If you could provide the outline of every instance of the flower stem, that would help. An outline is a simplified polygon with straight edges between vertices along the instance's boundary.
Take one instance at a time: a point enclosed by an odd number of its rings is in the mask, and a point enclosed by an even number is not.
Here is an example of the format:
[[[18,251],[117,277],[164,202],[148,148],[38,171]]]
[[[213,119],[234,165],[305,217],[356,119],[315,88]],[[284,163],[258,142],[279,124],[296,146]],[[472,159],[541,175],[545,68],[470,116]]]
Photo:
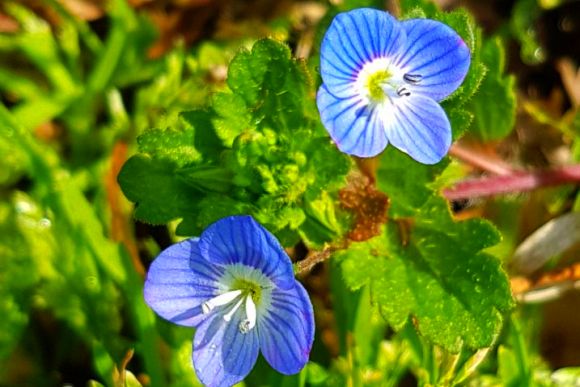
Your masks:
[[[303,275],[307,273],[312,270],[314,266],[325,261],[325,260],[329,259],[332,254],[333,253],[339,250],[346,249],[348,246],[346,242],[341,242],[340,244],[334,245],[325,246],[324,250],[318,251],[310,251],[306,258],[298,262],[294,266],[294,273],[297,275]]]
[[[306,258],[296,263],[294,271],[296,275],[304,274],[310,271],[315,265],[324,261],[328,259],[332,252],[330,248],[326,248],[321,251],[314,251],[308,254]]]
[[[508,175],[514,172],[513,168],[508,164],[501,160],[489,157],[488,156],[456,143],[451,146],[449,151],[449,155],[482,171],[484,171],[498,175]]]
[[[454,200],[493,196],[501,194],[518,193],[529,191],[543,187],[554,186],[573,183],[580,183],[580,164],[578,165],[571,165],[549,170],[525,172],[514,172],[507,175],[494,176],[460,182],[453,187],[444,190],[443,193],[446,198],[450,200]]]

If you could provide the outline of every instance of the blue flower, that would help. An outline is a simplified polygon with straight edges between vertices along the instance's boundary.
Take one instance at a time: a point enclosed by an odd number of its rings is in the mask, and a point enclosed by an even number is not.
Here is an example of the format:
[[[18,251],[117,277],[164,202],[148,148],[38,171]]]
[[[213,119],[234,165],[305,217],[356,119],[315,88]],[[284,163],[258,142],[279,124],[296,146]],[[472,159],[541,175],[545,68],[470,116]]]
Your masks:
[[[275,237],[249,216],[232,216],[220,220],[211,225],[197,238],[189,239],[165,249],[152,263],[145,283],[144,294],[146,302],[160,316],[176,324],[196,327],[193,348],[193,364],[198,377],[206,386],[230,386],[240,381],[250,372],[256,361],[260,349],[269,365],[285,375],[299,372],[307,362],[314,338],[314,323],[312,306],[305,290],[294,278],[291,261]]]
[[[465,77],[470,63],[470,51],[458,34],[445,24],[429,19],[412,19],[399,22],[387,12],[371,9],[357,9],[336,16],[323,38],[320,56],[320,70],[323,82],[318,92],[317,103],[323,124],[340,150],[346,153],[362,157],[372,157],[383,151],[389,143],[421,163],[434,164],[441,160],[448,151],[451,143],[451,130],[449,121],[444,111],[438,103],[457,89]]]

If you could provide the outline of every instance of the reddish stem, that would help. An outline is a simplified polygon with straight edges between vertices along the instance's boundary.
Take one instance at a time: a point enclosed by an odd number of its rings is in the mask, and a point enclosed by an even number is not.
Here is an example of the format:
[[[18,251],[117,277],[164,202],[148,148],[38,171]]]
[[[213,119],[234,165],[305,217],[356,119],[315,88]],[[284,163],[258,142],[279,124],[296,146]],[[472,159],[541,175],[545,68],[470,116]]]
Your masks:
[[[450,188],[443,191],[444,196],[450,200],[455,200],[491,196],[510,193],[517,193],[529,191],[542,187],[553,186],[572,183],[580,183],[580,165],[572,165],[550,170],[526,172],[516,172],[508,175],[485,177],[480,179],[463,181]]]
[[[514,172],[513,168],[508,164],[498,159],[494,159],[456,143],[451,146],[448,154],[474,167],[487,172],[499,175],[508,175]]]

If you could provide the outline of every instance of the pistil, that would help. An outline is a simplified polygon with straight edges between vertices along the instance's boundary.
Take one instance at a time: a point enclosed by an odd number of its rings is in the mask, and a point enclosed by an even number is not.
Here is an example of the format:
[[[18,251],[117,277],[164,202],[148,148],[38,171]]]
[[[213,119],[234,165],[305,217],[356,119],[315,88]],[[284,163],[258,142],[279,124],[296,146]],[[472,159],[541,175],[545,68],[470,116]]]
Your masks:
[[[236,304],[234,306],[228,313],[223,316],[223,319],[228,322],[232,320],[231,319],[234,313],[238,310],[241,305],[243,301],[243,298],[240,298]]]

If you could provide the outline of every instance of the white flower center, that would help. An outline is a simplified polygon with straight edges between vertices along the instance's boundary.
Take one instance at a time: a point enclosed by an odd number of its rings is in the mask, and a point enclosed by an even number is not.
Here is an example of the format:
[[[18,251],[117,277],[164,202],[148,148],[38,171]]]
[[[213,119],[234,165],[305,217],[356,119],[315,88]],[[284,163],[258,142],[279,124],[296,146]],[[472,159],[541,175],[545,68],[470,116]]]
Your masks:
[[[202,303],[201,308],[203,314],[208,314],[212,312],[218,313],[226,322],[239,321],[238,326],[239,331],[244,334],[249,332],[256,326],[258,313],[266,313],[271,306],[271,297],[272,291],[275,287],[274,283],[259,269],[237,263],[228,266],[218,281],[219,294],[209,299]],[[242,313],[241,319],[233,317],[238,313]]]
[[[201,306],[203,314],[207,314],[213,311],[217,307],[233,304],[233,305],[230,309],[224,308],[228,312],[223,315],[223,319],[227,322],[231,321],[233,316],[245,301],[245,308],[246,318],[240,322],[239,327],[240,332],[245,334],[255,327],[257,318],[257,312],[255,303],[252,296],[252,292],[248,291],[244,292],[241,290],[233,290],[219,295],[204,302]]]
[[[390,59],[384,58],[378,58],[366,64],[365,64],[358,74],[355,82],[355,86],[360,95],[366,100],[367,104],[379,104],[388,101],[393,103],[393,99],[410,96],[412,86],[421,82],[422,76],[418,74],[403,73],[403,71],[392,64]]]

